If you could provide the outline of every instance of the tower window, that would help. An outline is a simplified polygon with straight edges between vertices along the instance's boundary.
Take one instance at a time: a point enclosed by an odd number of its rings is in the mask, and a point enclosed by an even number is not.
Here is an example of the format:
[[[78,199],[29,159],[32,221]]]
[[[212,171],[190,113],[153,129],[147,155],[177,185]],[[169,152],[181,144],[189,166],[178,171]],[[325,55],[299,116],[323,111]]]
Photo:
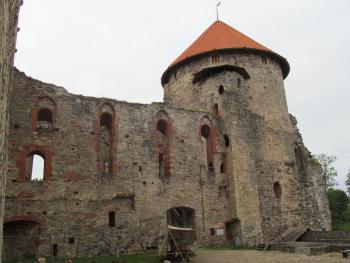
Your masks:
[[[116,212],[112,211],[110,212],[109,213],[109,226],[111,227],[115,227],[116,223],[115,225],[115,213]]]
[[[57,256],[58,254],[58,244],[53,244],[52,247],[52,254],[53,256]]]
[[[42,129],[48,129],[52,128],[52,114],[51,110],[47,109],[43,108],[45,109],[40,109],[37,116],[37,128]]]
[[[224,137],[224,143],[225,147],[229,147],[230,144],[228,135],[225,134]]]
[[[70,244],[74,244],[75,243],[75,239],[72,237],[68,239],[68,243]]]
[[[279,199],[280,198],[282,194],[282,190],[281,186],[279,182],[275,182],[274,185],[274,190],[275,198]]]
[[[241,87],[241,79],[239,78],[237,78],[237,86],[240,87]]]
[[[223,161],[220,166],[220,173],[225,173],[225,165]]]
[[[220,85],[218,89],[219,96],[220,94],[221,96],[224,92],[224,86],[222,85]]]
[[[219,55],[213,55],[212,58],[212,63],[216,63],[220,62],[220,58]]]
[[[164,120],[159,120],[157,123],[157,130],[164,135],[166,135],[167,131],[167,122]]]

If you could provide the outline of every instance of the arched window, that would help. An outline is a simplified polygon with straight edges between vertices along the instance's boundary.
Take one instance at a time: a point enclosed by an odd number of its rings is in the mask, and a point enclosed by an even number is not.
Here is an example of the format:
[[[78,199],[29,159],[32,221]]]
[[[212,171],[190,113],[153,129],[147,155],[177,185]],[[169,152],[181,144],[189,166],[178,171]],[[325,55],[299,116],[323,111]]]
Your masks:
[[[27,169],[26,173],[27,175],[27,179],[34,182],[40,182],[44,180],[45,164],[45,156],[40,152],[33,152],[27,156]]]
[[[102,126],[107,128],[107,129],[111,130],[112,126],[112,119],[113,119],[111,115],[108,113],[103,113],[100,118],[100,124],[101,128]]]
[[[224,143],[225,147],[229,147],[230,143],[228,135],[225,134],[224,137]]]
[[[112,133],[113,117],[108,113],[103,113],[100,117],[100,154],[102,169],[101,169],[104,174],[110,174],[112,170],[112,152],[113,146]]]
[[[164,135],[168,134],[167,133],[167,122],[164,120],[159,120],[157,123],[157,130]]]
[[[201,137],[205,139],[205,147],[207,163],[208,171],[210,172],[214,171],[213,156],[213,152],[211,142],[211,130],[209,126],[205,124],[206,125],[202,125],[201,130]]]
[[[40,129],[51,129],[52,127],[52,114],[51,110],[45,108],[38,110],[37,121],[37,128]]]
[[[205,139],[209,139],[210,135],[210,127],[207,125],[203,125],[201,128],[201,136],[205,138]]]
[[[220,95],[224,93],[224,86],[222,85],[220,85],[218,89],[219,96]]]
[[[279,182],[275,182],[274,185],[274,190],[275,198],[279,199],[282,195],[282,190],[281,186]]]

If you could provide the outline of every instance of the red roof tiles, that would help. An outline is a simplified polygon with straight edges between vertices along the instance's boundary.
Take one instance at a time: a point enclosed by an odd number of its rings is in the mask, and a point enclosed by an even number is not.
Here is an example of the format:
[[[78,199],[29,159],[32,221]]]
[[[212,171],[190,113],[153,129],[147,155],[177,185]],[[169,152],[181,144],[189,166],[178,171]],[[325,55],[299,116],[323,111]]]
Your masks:
[[[200,54],[209,52],[217,50],[230,49],[243,49],[245,48],[261,50],[270,52],[272,51],[258,43],[240,32],[221,21],[215,21],[198,39],[177,58],[170,66],[172,66],[186,59]]]
[[[252,39],[221,21],[215,21],[202,35],[175,60],[162,75],[162,86],[166,83],[170,72],[175,66],[188,59],[199,55],[204,54],[215,51],[232,50],[247,50],[255,52],[259,52],[267,54],[273,57],[277,60],[281,67],[284,79],[288,74],[290,69],[289,64],[286,59],[279,55],[275,53],[266,47],[258,43]]]

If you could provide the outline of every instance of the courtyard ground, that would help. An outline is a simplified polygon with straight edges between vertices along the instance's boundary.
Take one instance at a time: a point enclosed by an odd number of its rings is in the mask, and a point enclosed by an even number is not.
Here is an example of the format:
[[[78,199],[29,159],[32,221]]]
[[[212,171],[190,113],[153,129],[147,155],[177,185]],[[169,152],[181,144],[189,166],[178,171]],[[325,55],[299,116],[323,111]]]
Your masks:
[[[316,256],[309,256],[301,254],[293,253],[288,253],[273,251],[268,251],[244,250],[215,250],[199,249],[194,252],[196,256],[192,259],[192,263],[287,263],[291,262],[306,263],[324,263],[345,262],[350,263],[350,258],[346,259],[343,259],[341,253],[330,253],[322,255]]]

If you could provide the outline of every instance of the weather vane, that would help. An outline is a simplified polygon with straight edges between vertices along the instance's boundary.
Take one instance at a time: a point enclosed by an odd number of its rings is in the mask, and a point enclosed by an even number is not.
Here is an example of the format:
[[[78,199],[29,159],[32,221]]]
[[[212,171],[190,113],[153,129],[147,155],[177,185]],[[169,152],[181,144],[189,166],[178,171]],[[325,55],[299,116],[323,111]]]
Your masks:
[[[218,7],[221,5],[221,1],[219,1],[216,6],[217,22],[219,19]]]

